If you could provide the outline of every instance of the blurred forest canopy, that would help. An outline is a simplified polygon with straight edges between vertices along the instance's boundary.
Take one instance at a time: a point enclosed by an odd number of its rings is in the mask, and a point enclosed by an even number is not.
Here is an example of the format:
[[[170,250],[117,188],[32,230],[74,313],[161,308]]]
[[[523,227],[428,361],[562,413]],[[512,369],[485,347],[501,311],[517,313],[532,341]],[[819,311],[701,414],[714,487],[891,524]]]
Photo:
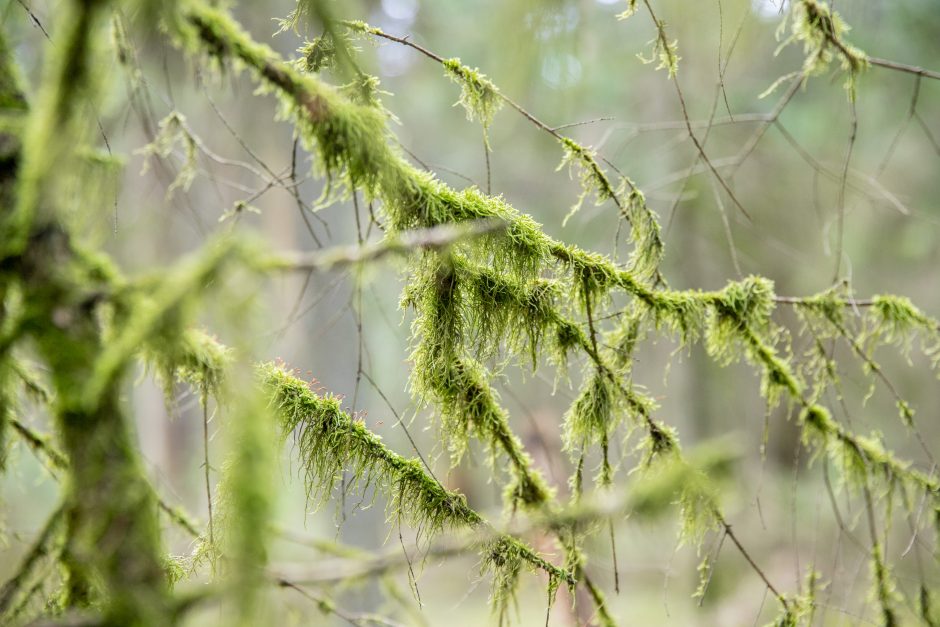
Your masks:
[[[123,625],[215,624],[900,625],[940,624],[940,479],[936,465],[940,307],[936,268],[940,260],[940,8],[934,0],[847,2],[747,0],[566,0],[222,2],[207,0],[8,0],[0,34],[0,624]]]

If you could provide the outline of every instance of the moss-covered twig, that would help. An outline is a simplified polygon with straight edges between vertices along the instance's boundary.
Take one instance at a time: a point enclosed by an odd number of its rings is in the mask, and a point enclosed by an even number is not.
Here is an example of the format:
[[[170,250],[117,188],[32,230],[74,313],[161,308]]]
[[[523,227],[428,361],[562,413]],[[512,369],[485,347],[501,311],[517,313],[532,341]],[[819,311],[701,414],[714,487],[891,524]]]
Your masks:
[[[328,496],[344,468],[365,484],[381,488],[390,497],[389,515],[402,520],[433,534],[449,528],[488,528],[488,523],[476,512],[468,506],[463,496],[445,489],[425,471],[418,459],[405,459],[389,449],[360,422],[354,420],[340,408],[339,399],[330,395],[321,396],[313,392],[307,384],[275,364],[259,365],[259,375],[273,406],[281,417],[281,430],[285,438],[294,435],[303,461],[308,497],[316,501]],[[487,550],[492,554],[509,555],[570,585],[576,582],[571,574],[549,563],[513,537],[500,534]],[[518,565],[495,560],[492,564],[493,569],[512,568]]]

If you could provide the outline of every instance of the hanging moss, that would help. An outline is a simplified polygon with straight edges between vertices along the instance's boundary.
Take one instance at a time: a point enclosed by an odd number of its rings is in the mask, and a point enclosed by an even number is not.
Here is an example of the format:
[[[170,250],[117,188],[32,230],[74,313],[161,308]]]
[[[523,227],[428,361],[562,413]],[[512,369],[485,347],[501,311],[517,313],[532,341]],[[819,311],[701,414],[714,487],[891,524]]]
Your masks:
[[[803,386],[786,358],[781,358],[774,347],[780,336],[779,329],[772,324],[770,317],[774,305],[772,283],[767,279],[751,277],[739,283],[732,283],[711,299],[712,313],[708,320],[705,340],[708,352],[721,364],[727,364],[743,358],[762,369],[761,393],[770,407],[775,407],[784,396],[800,400]]]
[[[493,574],[493,582],[490,600],[500,626],[509,623],[511,619],[510,612],[513,606],[522,569],[534,570],[538,567],[524,558],[528,549],[517,541],[509,538],[500,538],[483,547],[482,552],[482,572]],[[549,573],[548,592],[549,610],[554,602],[557,589],[563,580],[553,573]],[[570,580],[567,586],[571,587]]]
[[[861,436],[851,433],[833,419],[829,411],[819,405],[812,404],[804,407],[799,419],[803,427],[804,442],[829,455],[834,466],[843,471],[845,484],[849,486],[860,486],[869,478],[879,473],[886,479],[899,481],[920,490],[924,490],[935,499],[940,499],[940,482],[933,478],[913,468],[909,464],[898,459],[882,445],[879,438]]]
[[[636,57],[646,64],[651,64],[658,61],[655,70],[666,69],[670,79],[674,79],[678,72],[678,63],[681,58],[678,54],[678,40],[668,40],[665,29],[666,23],[654,17],[653,18],[657,33],[656,37],[648,42],[650,49],[648,56],[638,53]],[[636,11],[636,3],[629,5],[628,9],[621,17],[628,17]]]
[[[227,397],[229,401],[232,450],[222,469],[222,480],[218,488],[217,519],[213,521],[215,528],[206,541],[215,540],[216,545],[202,548],[213,562],[224,556],[224,574],[231,582],[237,611],[232,619],[242,625],[256,625],[259,616],[260,590],[265,582],[264,568],[267,563],[268,534],[262,531],[270,528],[274,505],[275,428],[262,400],[247,381],[240,394],[229,386]]]
[[[583,449],[590,445],[597,444],[607,437],[611,430],[616,428],[624,415],[623,409],[619,406],[617,393],[605,373],[595,371],[593,375],[587,378],[587,382],[566,414],[564,430],[567,448],[572,449],[576,448]]]
[[[561,141],[564,151],[564,156],[557,169],[561,169],[567,166],[570,170],[575,167],[579,170],[577,174],[581,184],[582,191],[577,201],[563,220],[563,225],[583,206],[583,202],[589,195],[594,194],[595,203],[599,205],[615,197],[615,192],[597,163],[594,152],[567,137],[562,137]]]
[[[223,239],[207,245],[199,254],[183,260],[178,267],[166,272],[151,290],[148,297],[135,299],[125,316],[120,314],[117,327],[94,365],[93,375],[85,384],[84,397],[86,403],[93,404],[97,395],[114,380],[143,346],[168,342],[170,346],[164,348],[164,376],[174,353],[165,350],[174,344],[185,343],[187,358],[203,360],[202,365],[191,361],[179,372],[188,377],[201,376],[191,371],[193,367],[203,369],[202,376],[207,389],[218,382],[217,372],[224,356],[212,353],[213,348],[211,344],[183,331],[194,316],[194,310],[200,299],[198,288],[212,282],[224,267],[234,260],[251,256],[248,250],[237,245],[235,241]]]
[[[622,217],[630,222],[635,246],[630,264],[635,271],[645,278],[657,277],[663,249],[658,220],[646,204],[644,196],[631,180],[623,175],[620,187],[615,187],[597,161],[595,152],[537,121],[504,95],[476,69],[472,69],[460,63],[459,59],[443,59],[428,51],[424,54],[441,63],[446,73],[463,87],[459,103],[465,107],[469,119],[479,119],[483,125],[485,141],[489,150],[487,130],[495,113],[507,102],[542,129],[557,139],[562,146],[564,155],[558,170],[566,166],[577,171],[582,190],[580,197],[566,217],[565,221],[582,206],[585,199],[593,195],[597,205],[612,199],[617,205]],[[388,35],[381,30],[359,21],[346,21],[345,25],[354,32],[392,40],[402,43],[400,39]]]
[[[638,8],[638,0],[626,0],[627,7],[624,11],[617,15],[617,18],[620,20],[628,19],[637,12]]]
[[[718,447],[712,450],[699,451],[692,462],[684,459],[675,448],[668,454],[655,456],[650,463],[639,471],[641,480],[632,485],[629,501],[629,511],[640,519],[655,519],[678,505],[680,512],[680,540],[699,546],[705,534],[716,529],[720,526],[718,493],[716,487],[724,477],[728,476],[729,459],[727,452]]]

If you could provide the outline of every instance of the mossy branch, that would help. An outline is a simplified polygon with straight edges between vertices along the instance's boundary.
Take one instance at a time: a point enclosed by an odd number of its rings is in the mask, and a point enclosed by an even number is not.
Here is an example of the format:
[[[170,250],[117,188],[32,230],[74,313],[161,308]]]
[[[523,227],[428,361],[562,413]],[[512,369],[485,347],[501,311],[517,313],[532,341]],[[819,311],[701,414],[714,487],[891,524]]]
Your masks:
[[[360,21],[345,21],[345,25],[352,31],[380,38],[410,47],[443,66],[446,72],[462,86],[461,102],[466,108],[470,119],[479,118],[486,128],[498,109],[493,103],[506,104],[516,111],[537,128],[553,137],[562,147],[564,156],[559,169],[567,165],[577,167],[582,188],[581,195],[566,217],[565,222],[582,206],[585,199],[593,193],[596,205],[612,199],[622,216],[631,224],[635,247],[632,264],[636,271],[645,277],[655,277],[658,281],[662,279],[657,270],[663,254],[663,246],[658,219],[646,203],[644,195],[630,179],[624,176],[622,186],[614,185],[598,161],[594,150],[577,142],[542,121],[505,94],[477,70],[461,64],[459,59],[447,59],[412,41],[407,37],[398,37]]]
[[[284,438],[294,437],[303,463],[308,496],[314,503],[329,496],[343,470],[348,470],[363,488],[372,485],[389,495],[389,515],[419,528],[430,535],[447,529],[466,527],[488,529],[489,525],[479,514],[469,507],[463,495],[448,491],[427,473],[418,459],[406,459],[387,448],[376,435],[341,409],[339,399],[331,395],[319,395],[310,389],[309,383],[300,380],[280,366],[268,363],[258,366],[259,376],[273,406],[281,418],[281,431]],[[576,582],[571,574],[549,563],[515,538],[501,534],[489,549],[490,559],[494,569],[517,568],[520,560],[572,586]]]
[[[494,262],[526,277],[532,277],[553,259],[571,272],[571,284],[579,287],[587,281],[586,292],[597,298],[615,289],[621,289],[649,306],[661,320],[676,328],[685,328],[690,332],[701,323],[701,314],[708,305],[723,297],[722,292],[678,291],[650,288],[633,272],[622,269],[605,256],[562,243],[546,235],[533,220],[502,201],[470,189],[458,193],[428,174],[410,166],[388,142],[389,136],[380,112],[349,102],[317,77],[299,74],[267,47],[254,42],[224,13],[196,4],[186,14],[195,31],[184,44],[191,50],[200,50],[215,58],[223,57],[236,59],[252,70],[263,83],[282,94],[286,101],[287,113],[295,119],[302,133],[317,142],[313,149],[328,176],[362,187],[367,193],[384,200],[384,209],[396,229],[433,226],[441,223],[493,218],[507,222],[505,237],[496,239],[484,249],[494,256]],[[731,282],[724,292],[734,289]]]

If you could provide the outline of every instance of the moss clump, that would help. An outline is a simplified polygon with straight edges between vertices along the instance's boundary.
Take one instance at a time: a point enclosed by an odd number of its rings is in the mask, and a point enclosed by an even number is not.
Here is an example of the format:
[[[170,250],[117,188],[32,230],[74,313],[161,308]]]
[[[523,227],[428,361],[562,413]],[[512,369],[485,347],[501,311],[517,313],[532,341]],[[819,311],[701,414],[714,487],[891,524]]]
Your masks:
[[[802,43],[805,57],[802,70],[797,74],[802,76],[803,80],[826,73],[834,60],[838,59],[841,71],[846,75],[844,86],[850,98],[854,101],[858,77],[868,66],[868,59],[866,54],[846,41],[844,36],[850,29],[837,12],[832,10],[829,4],[815,0],[798,0],[790,4],[788,19],[782,20],[777,32],[778,39],[783,38],[789,25],[790,32],[778,47],[778,51],[792,43]],[[791,74],[778,79],[764,94],[767,94],[783,81],[795,75]]]
[[[495,85],[478,69],[472,69],[462,64],[458,58],[450,58],[442,62],[446,74],[462,88],[458,103],[465,109],[468,120],[479,120],[485,130],[489,128],[495,115],[504,104]]]
[[[567,137],[561,137],[560,141],[564,151],[564,156],[557,169],[561,169],[567,166],[569,170],[576,169],[576,175],[580,182],[582,191],[577,201],[571,208],[563,221],[563,226],[583,205],[584,201],[588,196],[593,194],[596,204],[600,204],[615,197],[615,191],[596,160],[595,152]]]
[[[176,190],[187,191],[195,179],[198,172],[198,165],[199,141],[189,128],[185,116],[175,110],[163,118],[158,125],[159,130],[153,141],[135,152],[145,157],[141,173],[145,173],[149,170],[151,159],[156,158],[166,159],[172,154],[178,144],[182,146],[184,157],[183,162],[174,179],[168,187],[166,193],[167,200],[171,198]]]
[[[297,51],[299,55],[298,64],[302,71],[316,73],[324,69],[328,69],[332,68],[336,60],[336,47],[332,37],[328,34],[306,42]]]
[[[910,352],[914,339],[919,336],[927,354],[932,356],[935,367],[940,356],[940,322],[924,313],[905,297],[890,295],[878,295],[873,298],[867,317],[867,327],[860,336],[860,343],[869,346],[869,350],[877,344],[884,343],[896,345],[906,356]]]

